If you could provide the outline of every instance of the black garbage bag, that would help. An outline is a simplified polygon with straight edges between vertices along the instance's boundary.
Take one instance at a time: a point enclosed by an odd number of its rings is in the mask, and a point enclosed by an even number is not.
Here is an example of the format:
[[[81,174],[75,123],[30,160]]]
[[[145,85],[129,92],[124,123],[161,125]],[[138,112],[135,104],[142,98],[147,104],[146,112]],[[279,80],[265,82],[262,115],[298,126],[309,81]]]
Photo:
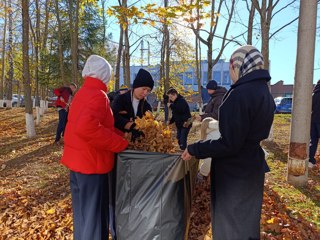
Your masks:
[[[166,154],[127,150],[119,154],[117,158],[116,197],[116,223],[117,239],[120,240],[179,240],[187,239],[187,235],[191,209],[191,200],[193,184],[194,183],[198,165],[197,160],[192,160],[188,162],[183,161],[179,155]]]

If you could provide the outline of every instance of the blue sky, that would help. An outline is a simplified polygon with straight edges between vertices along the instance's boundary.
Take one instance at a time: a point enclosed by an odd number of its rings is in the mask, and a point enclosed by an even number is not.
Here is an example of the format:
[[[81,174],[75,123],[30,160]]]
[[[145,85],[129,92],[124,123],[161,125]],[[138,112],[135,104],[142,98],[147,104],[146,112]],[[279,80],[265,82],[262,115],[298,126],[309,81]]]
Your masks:
[[[270,40],[270,71],[272,78],[271,83],[273,84],[282,79],[286,84],[294,84],[295,67],[297,47],[297,42],[298,20],[281,31],[274,38]],[[298,6],[297,6],[287,8],[273,18],[271,26],[271,33],[276,30],[281,26],[298,16],[299,12]],[[237,18],[237,22],[241,21],[245,24],[247,20],[248,13],[244,4],[244,2],[238,1]],[[315,66],[313,83],[316,83],[320,78],[320,55],[315,53]],[[235,22],[231,24],[228,34],[228,37],[235,36],[245,28],[240,24]],[[113,33],[113,41],[118,41],[119,27],[115,20],[110,19],[112,23],[109,28]],[[228,60],[232,53],[238,46],[234,44],[230,44],[225,50],[222,57]],[[261,47],[261,40],[259,36],[259,30],[255,30],[254,34],[255,37],[253,43],[259,50]],[[225,21],[222,16],[218,25],[218,33],[223,34],[223,31],[226,25]],[[138,25],[132,30],[137,33],[146,33],[151,31]],[[140,51],[136,51],[132,57],[132,62],[140,58]],[[320,38],[316,37],[316,53],[319,53]],[[274,12],[287,4],[285,0],[280,2]],[[202,45],[202,57],[205,58],[206,54],[206,47]],[[220,46],[219,40],[214,40],[214,49]],[[259,28],[259,18],[256,13],[256,27]],[[193,44],[194,35],[190,32],[190,40]],[[157,57],[153,54],[153,62],[159,61]],[[107,5],[116,5],[113,0]],[[133,34],[131,41],[134,42],[135,38]],[[241,42],[245,42],[243,38]],[[139,2],[143,4],[143,1]]]

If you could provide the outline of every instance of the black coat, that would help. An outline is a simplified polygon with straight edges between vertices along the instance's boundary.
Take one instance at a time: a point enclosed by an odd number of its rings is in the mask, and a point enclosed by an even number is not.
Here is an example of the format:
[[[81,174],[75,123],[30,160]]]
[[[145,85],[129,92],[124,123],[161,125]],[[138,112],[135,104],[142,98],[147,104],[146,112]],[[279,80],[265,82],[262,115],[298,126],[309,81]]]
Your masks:
[[[222,87],[218,87],[215,91],[211,96],[211,98],[205,108],[205,112],[202,116],[201,114],[201,120],[205,119],[203,118],[211,117],[215,119],[215,120],[219,120],[218,118],[219,108],[222,102],[223,98],[227,91],[226,88]]]
[[[191,115],[189,106],[186,100],[179,94],[178,95],[176,99],[170,106],[170,107],[172,111],[172,117],[170,121],[170,125],[171,124],[175,122],[177,128],[182,128],[185,121],[186,122],[190,117],[191,119]]]
[[[164,94],[163,97],[163,102],[166,106],[169,101],[169,98],[167,94]]]
[[[135,118],[138,117],[142,118],[146,111],[152,111],[151,105],[144,99],[140,100],[138,107],[137,115],[135,117],[134,112],[134,110],[132,104],[132,92],[131,90],[121,95],[118,95],[114,100],[112,104],[112,108],[114,116],[115,122],[115,127],[122,131],[125,131],[124,126],[130,121],[134,121]]]
[[[314,89],[313,91],[312,100],[312,109],[311,122],[316,123],[320,123],[320,84],[317,84]]]
[[[275,106],[274,101],[269,91],[267,83],[271,78],[267,70],[255,70],[241,78],[232,86],[225,96],[219,112],[219,129],[221,134],[221,138],[217,140],[198,142],[187,147],[190,154],[198,158],[212,157],[211,174],[212,194],[213,224],[214,238],[217,240],[232,239],[260,239],[260,220],[264,181],[265,164],[264,153],[260,145],[260,141],[267,138],[273,121]]]

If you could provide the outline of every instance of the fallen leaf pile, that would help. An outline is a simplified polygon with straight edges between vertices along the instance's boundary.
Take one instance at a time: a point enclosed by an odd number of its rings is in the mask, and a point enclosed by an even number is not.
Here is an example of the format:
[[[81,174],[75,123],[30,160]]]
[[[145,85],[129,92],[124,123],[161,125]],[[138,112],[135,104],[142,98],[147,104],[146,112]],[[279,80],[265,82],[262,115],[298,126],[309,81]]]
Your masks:
[[[317,240],[320,235],[314,224],[307,222],[300,213],[290,210],[283,202],[284,200],[279,197],[277,193],[266,185],[265,184],[265,189],[262,209],[261,222],[261,239],[286,240],[292,240],[296,239],[303,240],[308,239],[313,240]],[[189,240],[210,240],[212,235],[210,208],[210,184],[208,179],[203,181],[198,181],[195,189],[192,210],[191,222],[189,230]]]
[[[131,133],[127,134],[126,138],[129,140],[129,149],[144,151],[149,152],[169,153],[173,153],[177,152],[177,147],[175,142],[175,138],[173,136],[173,132],[171,128],[156,120],[155,119],[151,112],[147,111],[143,117],[141,118],[138,117],[135,121],[136,125],[136,128],[144,133],[144,137],[140,137],[134,141],[130,141],[131,137]]]
[[[199,181],[197,180],[193,197],[192,208],[192,212],[190,222],[189,233],[188,235],[190,240],[207,240],[211,239],[212,233],[211,227],[210,196],[210,179],[209,178]]]
[[[298,212],[292,210],[286,206],[284,198],[279,196],[276,192],[266,185],[265,186],[264,199],[263,203],[261,221],[262,228],[261,239],[283,239],[287,240],[300,239],[302,240],[307,239],[319,239],[320,234],[317,230],[314,224],[307,222],[302,215]]]

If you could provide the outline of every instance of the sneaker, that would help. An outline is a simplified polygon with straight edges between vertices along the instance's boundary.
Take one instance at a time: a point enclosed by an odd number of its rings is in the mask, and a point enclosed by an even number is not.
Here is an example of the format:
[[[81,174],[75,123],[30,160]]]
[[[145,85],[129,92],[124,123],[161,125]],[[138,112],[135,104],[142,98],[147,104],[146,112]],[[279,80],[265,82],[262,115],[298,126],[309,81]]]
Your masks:
[[[309,168],[313,168],[316,164],[314,164],[310,162],[309,161],[308,166]]]

